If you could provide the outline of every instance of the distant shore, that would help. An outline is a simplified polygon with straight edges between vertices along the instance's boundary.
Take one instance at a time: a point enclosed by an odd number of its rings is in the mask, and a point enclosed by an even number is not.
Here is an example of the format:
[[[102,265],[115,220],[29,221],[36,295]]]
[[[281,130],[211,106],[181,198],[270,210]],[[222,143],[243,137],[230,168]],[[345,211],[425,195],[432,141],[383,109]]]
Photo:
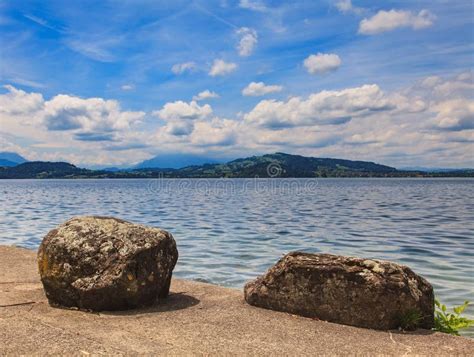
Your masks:
[[[169,168],[139,168],[100,170],[85,169],[66,162],[48,162],[38,161],[26,162],[10,167],[0,167],[0,179],[35,179],[58,178],[70,179],[81,178],[373,178],[395,178],[410,177],[414,178],[453,177],[474,177],[474,169],[446,170],[432,172],[399,170],[393,167],[372,162],[341,159],[307,157],[282,153],[276,153],[260,156],[255,156],[234,160],[229,162],[187,166],[179,169]]]

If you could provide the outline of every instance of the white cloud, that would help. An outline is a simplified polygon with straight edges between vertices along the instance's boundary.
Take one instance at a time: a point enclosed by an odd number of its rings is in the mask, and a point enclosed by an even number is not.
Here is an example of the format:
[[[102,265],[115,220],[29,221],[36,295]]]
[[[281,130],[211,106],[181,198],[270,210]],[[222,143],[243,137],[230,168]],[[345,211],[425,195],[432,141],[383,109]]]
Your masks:
[[[201,121],[196,123],[190,139],[193,145],[202,146],[229,146],[236,143],[238,130],[238,123],[233,120],[216,118],[210,121]]]
[[[3,112],[3,113],[15,115],[20,114],[27,114],[31,115],[35,112],[39,111],[42,107],[44,102],[43,96],[38,93],[26,93],[25,91],[17,89],[10,85],[5,85],[4,88],[8,91],[6,94],[0,95],[0,113]]]
[[[210,117],[213,111],[210,105],[206,104],[201,107],[195,100],[188,103],[181,101],[177,101],[170,103],[166,103],[161,110],[152,112],[161,119],[167,121],[166,130],[170,135],[179,136],[189,135],[194,129],[194,122],[198,120],[203,120]]]
[[[227,62],[221,59],[215,59],[209,73],[210,76],[221,76],[234,72],[237,68],[237,64],[233,63]]]
[[[434,121],[436,128],[443,130],[458,131],[474,129],[474,101],[462,98],[460,98],[439,102],[432,107],[432,110],[437,113]]]
[[[50,100],[44,103],[43,114],[43,122],[49,130],[67,131],[72,130],[77,130],[81,131],[83,136],[77,136],[87,141],[88,137],[96,139],[108,136],[114,131],[129,129],[132,124],[143,119],[145,112],[122,111],[118,102],[114,100],[105,100],[101,98],[92,98],[84,99],[77,97],[66,95],[57,95]]]
[[[385,92],[375,84],[337,90],[315,92],[306,97],[294,97],[284,100],[262,100],[252,109],[235,118],[222,118],[215,114],[210,105],[202,105],[196,101],[185,102],[179,101],[168,103],[153,113],[161,119],[146,123],[146,127],[134,125],[146,116],[144,112],[129,112],[122,109],[117,101],[98,98],[83,98],[67,95],[57,95],[49,100],[44,100],[42,94],[25,92],[10,86],[0,97],[0,146],[19,152],[32,160],[64,160],[76,163],[118,164],[135,162],[151,156],[158,149],[168,151],[219,153],[236,157],[259,152],[284,151],[306,155],[370,160],[393,165],[474,166],[474,110],[472,72],[465,72],[451,78],[435,77],[420,79],[412,86],[401,90]]]
[[[295,97],[291,98],[287,101],[264,100],[260,102],[248,113],[244,117],[246,122],[269,128],[275,128],[275,129],[288,127],[322,125],[330,124],[337,125],[347,123],[353,118],[362,117],[372,114],[393,109],[396,107],[396,103],[385,95],[377,85],[366,85],[359,87],[346,89],[339,91],[323,91],[312,94],[306,99]]]
[[[271,93],[280,92],[283,88],[282,86],[278,85],[265,85],[265,83],[261,82],[251,82],[249,85],[242,90],[242,94],[245,96],[262,96]]]
[[[258,40],[258,36],[256,31],[247,27],[242,27],[235,32],[240,36],[240,40],[237,48],[240,56],[249,56],[253,52],[254,48],[257,44]]]
[[[136,87],[132,84],[125,84],[121,86],[121,89],[124,91],[129,91],[134,89]]]
[[[0,136],[9,142],[8,147],[22,146],[22,150],[14,150],[33,160],[66,161],[78,164],[88,163],[111,164],[129,162],[143,156],[143,152],[135,152],[133,156],[126,153],[119,156],[112,156],[104,151],[106,146],[113,142],[117,145],[127,146],[132,141],[144,143],[146,133],[138,132],[134,124],[140,122],[145,116],[144,112],[122,110],[119,103],[114,100],[107,100],[100,98],[91,98],[85,99],[73,96],[59,94],[48,100],[44,100],[40,93],[28,93],[9,86],[8,92],[0,95]]]
[[[195,62],[189,61],[191,62],[186,62],[182,63],[174,64],[171,69],[174,74],[181,74],[188,71],[192,71],[196,69],[197,66]]]
[[[188,103],[181,101],[176,101],[171,103],[166,103],[161,110],[152,112],[154,116],[155,115],[166,121],[170,120],[181,119],[192,119],[190,120],[198,119],[202,119],[207,117],[212,114],[212,110],[211,106],[207,104],[200,106],[196,101],[192,101]]]
[[[240,0],[239,5],[240,8],[261,12],[263,12],[267,10],[267,8],[263,2],[259,0]]]
[[[340,0],[335,3],[336,8],[340,11],[344,13],[348,13],[352,12],[357,14],[361,14],[364,10],[363,8],[354,6],[351,0]]]
[[[219,98],[219,95],[216,93],[212,91],[206,89],[195,96],[193,96],[193,101],[198,101],[215,98]]]
[[[422,10],[417,14],[413,13],[409,11],[393,9],[389,11],[382,10],[370,18],[366,18],[361,21],[359,27],[359,33],[367,35],[372,35],[405,27],[410,27],[415,30],[425,28],[431,26],[436,18],[437,17],[427,10]]]
[[[474,93],[474,77],[472,76],[472,72],[467,72],[460,75],[456,78],[452,80],[448,81],[443,81],[441,80],[432,87],[434,95],[438,97],[446,99],[446,98],[459,97],[459,96],[468,98],[470,95],[472,98],[472,93]]]
[[[92,141],[111,140],[116,132],[130,129],[131,125],[143,119],[145,112],[122,111],[118,102],[114,100],[105,100],[101,98],[94,98],[84,99],[68,95],[57,95],[45,102],[40,93],[27,93],[10,86],[6,86],[9,92],[0,96],[0,112],[7,114],[7,118],[2,118],[5,122],[14,120],[18,124],[25,124],[44,128],[50,131],[62,131],[71,132],[77,140]]]
[[[437,84],[440,82],[442,82],[442,79],[438,76],[430,76],[425,78],[424,78],[421,83],[422,87],[428,88],[432,88]]]
[[[316,55],[311,55],[304,60],[304,65],[307,70],[310,74],[327,73],[338,69],[342,62],[339,56],[335,54],[327,54],[319,53]]]

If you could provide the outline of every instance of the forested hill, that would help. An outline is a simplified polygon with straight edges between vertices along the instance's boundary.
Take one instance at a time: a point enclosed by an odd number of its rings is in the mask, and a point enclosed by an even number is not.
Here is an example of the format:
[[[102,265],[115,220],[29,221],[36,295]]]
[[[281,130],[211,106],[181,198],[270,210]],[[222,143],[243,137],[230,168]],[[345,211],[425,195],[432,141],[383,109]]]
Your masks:
[[[161,168],[154,168],[126,169],[118,171],[94,170],[79,168],[71,164],[63,162],[28,162],[12,167],[0,167],[0,179],[49,178],[155,178],[159,177],[170,178],[209,178],[232,177],[248,178],[259,177],[388,177],[474,177],[474,170],[464,170],[444,172],[401,171],[391,167],[370,162],[345,160],[341,159],[307,157],[282,153],[276,153],[267,155],[238,159],[222,164],[209,164],[190,166],[179,169]]]
[[[198,167],[190,167],[180,170],[188,173],[188,175],[195,175],[206,176],[214,170],[220,176],[243,177],[253,177],[257,175],[260,177],[307,177],[338,176],[383,175],[398,172],[395,168],[370,162],[325,158],[319,158],[307,157],[282,153],[276,153],[267,155],[250,157],[231,161],[225,164],[205,165]]]
[[[0,178],[18,179],[35,178],[41,179],[42,178],[74,178],[79,176],[86,177],[93,177],[101,172],[79,168],[69,163],[63,162],[53,162],[31,161],[11,167],[0,167]]]

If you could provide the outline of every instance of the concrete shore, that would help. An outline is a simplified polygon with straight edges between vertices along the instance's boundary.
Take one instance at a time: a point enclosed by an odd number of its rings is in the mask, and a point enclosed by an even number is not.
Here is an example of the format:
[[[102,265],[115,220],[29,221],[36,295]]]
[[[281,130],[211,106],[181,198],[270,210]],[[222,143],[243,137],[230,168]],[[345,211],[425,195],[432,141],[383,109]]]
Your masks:
[[[241,291],[207,284],[175,279],[172,284],[170,296],[152,307],[133,311],[94,313],[53,308],[48,305],[37,271],[36,252],[16,247],[0,246],[0,355],[39,354],[83,355],[98,354],[130,355],[136,354],[183,355],[348,355],[474,355],[474,341],[465,338],[419,330],[411,333],[403,333],[396,331],[378,331],[345,326],[252,307],[245,303]]]

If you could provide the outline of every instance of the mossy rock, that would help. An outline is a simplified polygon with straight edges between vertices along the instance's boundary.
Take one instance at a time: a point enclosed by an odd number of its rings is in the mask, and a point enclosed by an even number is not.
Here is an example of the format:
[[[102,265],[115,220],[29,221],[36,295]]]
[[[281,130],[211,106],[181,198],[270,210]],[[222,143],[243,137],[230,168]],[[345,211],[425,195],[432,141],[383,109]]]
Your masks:
[[[432,286],[428,281],[416,274],[408,267],[385,261],[339,256],[327,254],[315,254],[292,252],[283,257],[267,273],[246,285],[244,289],[245,299],[251,305],[353,326],[386,330],[399,328],[409,313],[417,312],[416,326],[409,327],[431,329],[434,324],[434,295]]]
[[[150,305],[156,302],[158,298],[163,298],[168,295],[173,269],[179,257],[175,241],[171,234],[161,229],[139,225],[111,217],[88,216],[72,218],[49,232],[42,241],[38,253],[38,261],[39,271],[46,295],[51,305],[98,311],[105,310],[121,310]]]

